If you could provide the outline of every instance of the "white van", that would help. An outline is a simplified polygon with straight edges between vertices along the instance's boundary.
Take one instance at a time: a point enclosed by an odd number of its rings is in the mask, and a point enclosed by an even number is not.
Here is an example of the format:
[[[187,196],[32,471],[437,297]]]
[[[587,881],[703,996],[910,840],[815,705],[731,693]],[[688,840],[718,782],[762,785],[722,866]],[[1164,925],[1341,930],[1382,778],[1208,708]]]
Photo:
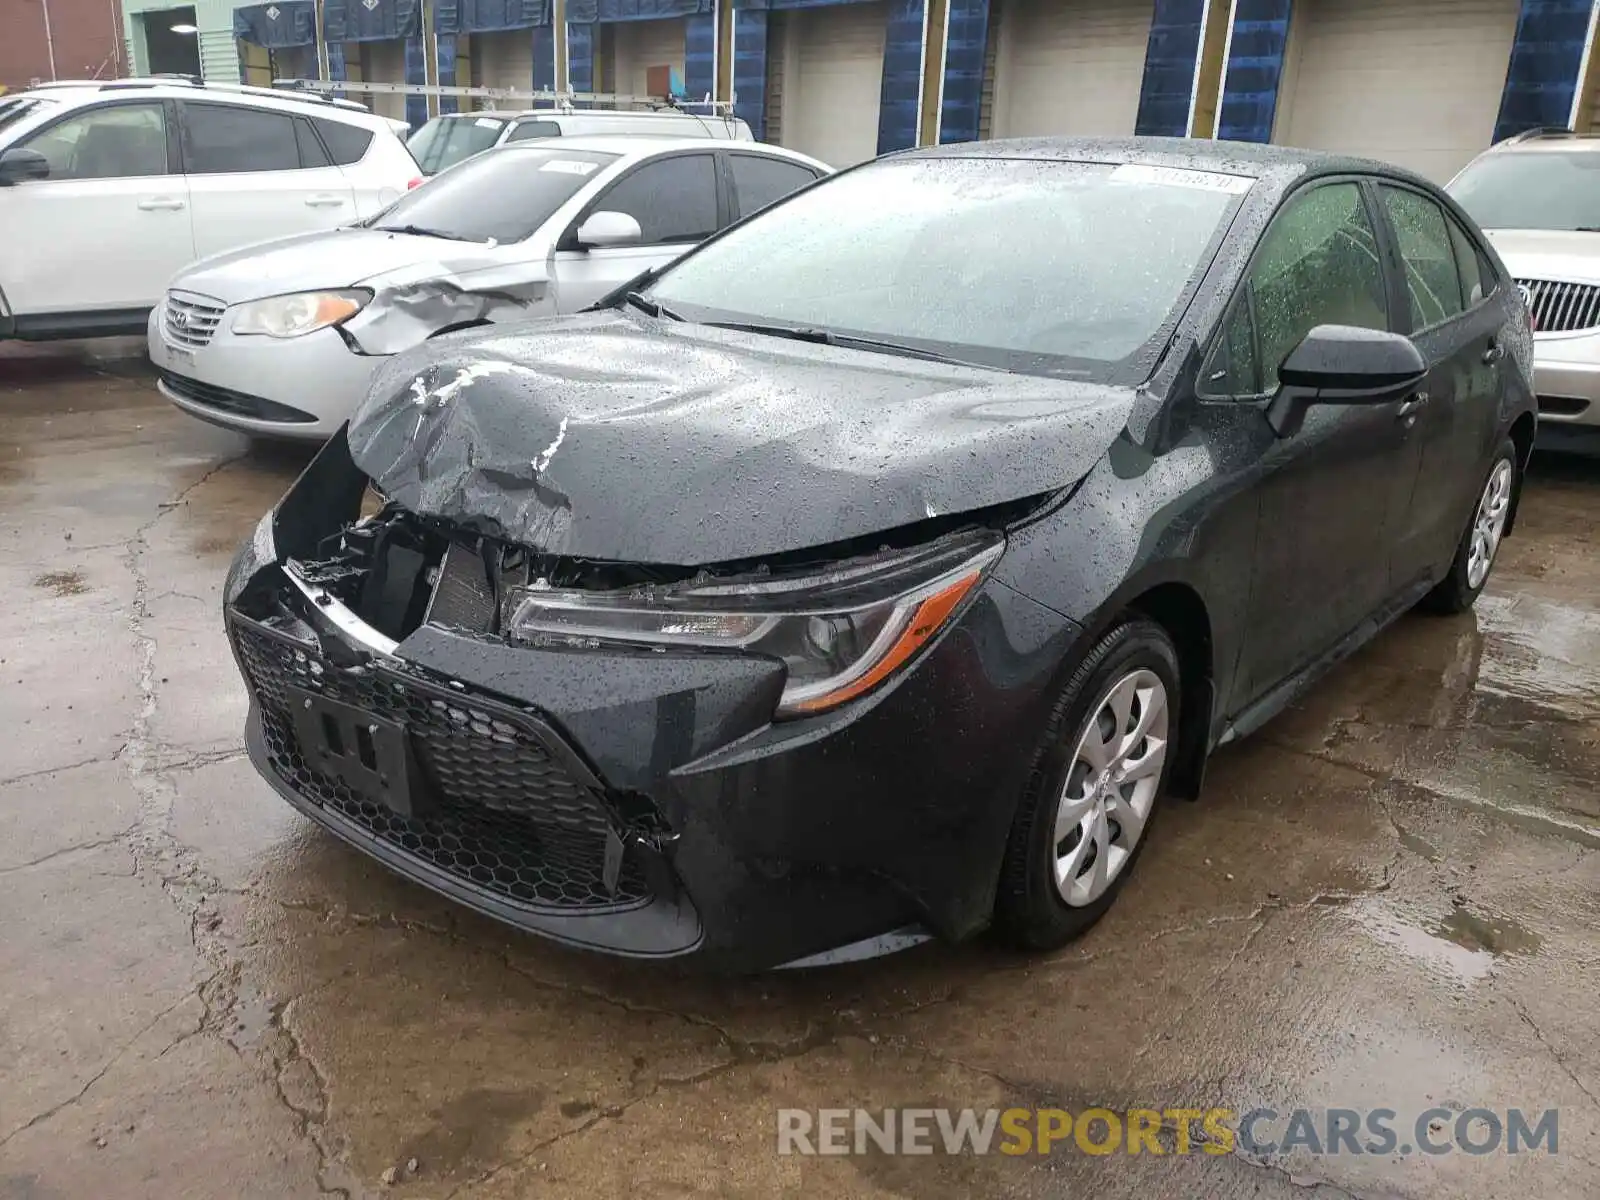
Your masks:
[[[486,111],[440,115],[422,125],[406,144],[425,175],[432,175],[468,157],[498,145],[538,138],[591,135],[642,135],[676,137],[698,137],[750,141],[755,139],[746,121],[730,115],[703,115],[670,106],[652,110],[570,110]]]

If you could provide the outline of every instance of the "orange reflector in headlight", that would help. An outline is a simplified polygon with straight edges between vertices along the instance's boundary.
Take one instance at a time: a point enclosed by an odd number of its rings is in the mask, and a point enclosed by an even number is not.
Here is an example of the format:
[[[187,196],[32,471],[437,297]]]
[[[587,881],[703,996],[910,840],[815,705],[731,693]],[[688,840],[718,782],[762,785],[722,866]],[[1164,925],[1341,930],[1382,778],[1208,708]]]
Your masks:
[[[885,679],[917,653],[940,629],[966,594],[981,578],[982,570],[975,570],[919,602],[900,635],[871,669],[835,690],[794,704],[793,711],[814,713],[835,707],[867,692]]]

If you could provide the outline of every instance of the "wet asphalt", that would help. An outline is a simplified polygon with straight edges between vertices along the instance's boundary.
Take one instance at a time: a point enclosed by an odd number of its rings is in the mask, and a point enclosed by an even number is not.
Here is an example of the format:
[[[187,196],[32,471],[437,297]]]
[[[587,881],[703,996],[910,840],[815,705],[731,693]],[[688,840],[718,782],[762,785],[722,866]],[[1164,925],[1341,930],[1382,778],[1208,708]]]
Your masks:
[[[240,747],[246,701],[219,626],[219,591],[231,551],[306,459],[195,423],[161,401],[130,343],[0,350],[0,915],[0,1197],[602,1196],[837,1197],[1582,1197],[1600,1193],[1600,607],[1600,463],[1541,457],[1528,484],[1520,526],[1475,614],[1459,619],[1408,617],[1258,736],[1216,755],[1202,803],[1167,806],[1136,876],[1107,920],[1065,953],[1026,959],[986,946],[930,946],[850,968],[732,981],[588,957],[513,934],[391,876],[294,815],[253,773]],[[778,1156],[776,1110],[856,1107],[1389,1108],[1408,1118],[1429,1108],[1560,1110],[1556,1154],[1083,1154],[1068,1143],[1048,1156]]]

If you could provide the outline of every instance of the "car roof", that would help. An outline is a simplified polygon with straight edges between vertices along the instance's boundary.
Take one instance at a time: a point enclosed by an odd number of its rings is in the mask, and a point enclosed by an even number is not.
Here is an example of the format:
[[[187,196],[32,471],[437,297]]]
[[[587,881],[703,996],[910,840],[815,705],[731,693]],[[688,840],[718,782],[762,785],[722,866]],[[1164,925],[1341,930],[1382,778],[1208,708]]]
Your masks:
[[[1340,173],[1380,174],[1427,184],[1426,180],[1402,168],[1379,161],[1291,147],[1219,140],[1135,136],[1119,138],[1073,137],[1041,137],[958,143],[899,152],[890,157],[980,158],[1133,164],[1217,172],[1284,184],[1302,175]]]
[[[693,112],[686,109],[670,107],[633,110],[603,109],[572,109],[547,107],[528,109],[481,110],[440,114],[439,118],[488,118],[508,121],[533,118],[542,119],[570,117],[587,119],[628,119],[685,118],[702,120],[741,119],[719,114]]]
[[[1507,139],[1489,148],[1484,154],[1525,154],[1587,152],[1600,152],[1600,136],[1577,133],[1565,130],[1532,130],[1525,134]]]
[[[7,95],[8,99],[38,95],[68,106],[82,106],[128,94],[139,97],[215,101],[241,104],[259,108],[350,119],[364,126],[389,125],[387,120],[374,114],[365,106],[352,101],[326,98],[318,95],[230,83],[198,82],[180,78],[142,77],[111,80],[66,80],[45,82]]]
[[[741,153],[753,153],[831,170],[818,160],[792,150],[759,142],[711,140],[703,137],[663,136],[651,134],[592,134],[532,139],[497,147],[492,153],[516,152],[530,149],[584,151],[639,158],[680,151],[726,150]]]

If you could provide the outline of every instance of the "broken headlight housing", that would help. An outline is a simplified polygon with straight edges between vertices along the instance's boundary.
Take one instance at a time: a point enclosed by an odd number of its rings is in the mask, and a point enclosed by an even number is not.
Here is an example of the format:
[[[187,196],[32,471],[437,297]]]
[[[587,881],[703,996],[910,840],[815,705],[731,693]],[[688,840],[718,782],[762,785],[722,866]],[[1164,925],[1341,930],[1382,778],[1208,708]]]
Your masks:
[[[350,289],[340,291],[312,292],[284,295],[241,304],[234,308],[230,329],[234,335],[262,335],[282,339],[298,337],[341,323],[360,312],[372,300],[373,292],[363,289]]]
[[[855,560],[805,574],[691,581],[680,585],[605,592],[562,590],[537,585],[513,590],[507,598],[505,628],[512,638],[537,645],[586,647],[613,642],[737,651],[781,659],[789,674],[777,709],[780,716],[803,716],[825,711],[863,695],[893,675],[937,635],[1001,554],[1004,542],[997,534],[964,534],[910,550]]]

